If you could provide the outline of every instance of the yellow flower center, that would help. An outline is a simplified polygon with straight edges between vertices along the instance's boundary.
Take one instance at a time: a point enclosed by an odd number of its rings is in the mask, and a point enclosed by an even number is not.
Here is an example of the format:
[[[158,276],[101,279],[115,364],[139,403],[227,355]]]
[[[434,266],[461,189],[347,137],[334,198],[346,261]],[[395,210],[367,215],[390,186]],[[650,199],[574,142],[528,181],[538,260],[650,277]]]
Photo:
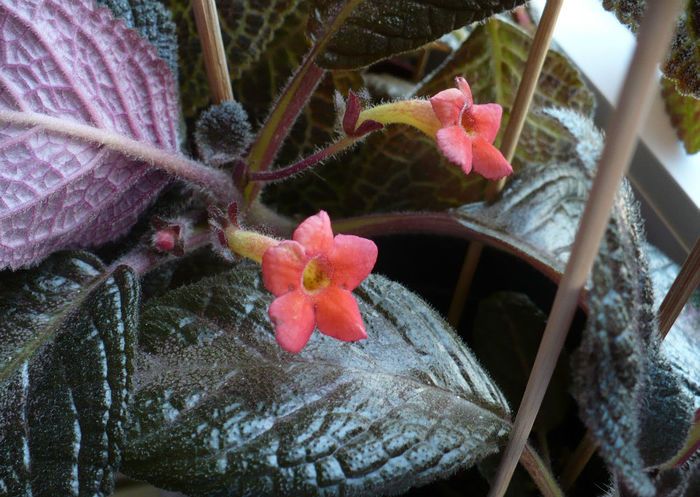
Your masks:
[[[319,258],[314,258],[309,261],[304,269],[302,276],[302,283],[305,290],[310,293],[314,293],[324,289],[330,284],[330,269],[326,261]]]

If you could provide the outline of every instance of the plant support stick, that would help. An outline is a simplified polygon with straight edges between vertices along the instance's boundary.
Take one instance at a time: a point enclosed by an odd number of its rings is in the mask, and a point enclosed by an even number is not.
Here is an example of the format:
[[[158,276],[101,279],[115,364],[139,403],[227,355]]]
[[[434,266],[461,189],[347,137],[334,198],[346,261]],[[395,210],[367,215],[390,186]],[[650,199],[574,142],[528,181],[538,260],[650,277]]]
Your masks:
[[[207,75],[212,96],[212,103],[217,104],[233,100],[233,96],[220,28],[218,16],[214,0],[193,0],[192,7],[203,53]]]
[[[530,49],[523,74],[504,135],[500,150],[506,159],[511,164],[535,90],[548,50],[552,37],[557,18],[564,0],[550,0],[547,1]],[[448,313],[448,322],[457,327],[484,245],[480,242],[474,241],[469,246]],[[488,184],[487,191],[487,199],[492,199],[503,187],[505,183],[505,178]]]
[[[648,109],[657,78],[657,65],[668,47],[682,0],[657,0],[649,3],[639,31],[637,47],[625,80],[617,109],[608,128],[607,137],[599,165],[563,277],[560,283],[538,352],[512,431],[489,496],[502,497],[507,488],[540,406],[563,344],[582,290],[598,250],[619,185],[628,165],[636,142],[637,132]]]

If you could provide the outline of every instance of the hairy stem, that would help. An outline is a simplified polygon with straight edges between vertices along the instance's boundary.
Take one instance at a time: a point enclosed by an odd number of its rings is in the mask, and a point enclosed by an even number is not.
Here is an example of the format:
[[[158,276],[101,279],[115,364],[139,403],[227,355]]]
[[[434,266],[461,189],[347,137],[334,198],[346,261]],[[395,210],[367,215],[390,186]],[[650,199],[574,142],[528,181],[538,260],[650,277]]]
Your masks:
[[[213,194],[221,203],[229,203],[240,200],[240,194],[236,189],[231,179],[222,171],[210,168],[200,163],[173,152],[157,147],[152,144],[135,140],[121,134],[68,120],[32,112],[23,112],[2,110],[0,114],[0,121],[16,125],[31,126],[38,126],[44,129],[71,137],[92,142],[145,162],[150,166],[160,169],[180,178],[201,186]]]
[[[249,174],[249,180],[254,181],[262,181],[267,182],[278,181],[292,176],[301,172],[325,159],[330,157],[343,150],[355,143],[359,139],[354,137],[344,136],[343,138],[320,151],[315,153],[296,163],[289,166],[271,171],[258,172]]]
[[[564,494],[546,463],[539,456],[531,446],[527,443],[520,457],[520,463],[528,472],[544,497],[564,497]]]
[[[286,86],[263,126],[251,148],[246,161],[248,174],[267,171],[283,142],[288,135],[298,115],[309,99],[326,71],[315,65],[315,58],[325,47],[327,43],[348,16],[363,0],[349,0],[343,4],[341,8],[334,13],[326,23],[327,27],[324,33],[320,36],[300,67]],[[254,182],[245,186],[243,192],[248,205],[254,201],[261,190],[262,186],[260,182]]]

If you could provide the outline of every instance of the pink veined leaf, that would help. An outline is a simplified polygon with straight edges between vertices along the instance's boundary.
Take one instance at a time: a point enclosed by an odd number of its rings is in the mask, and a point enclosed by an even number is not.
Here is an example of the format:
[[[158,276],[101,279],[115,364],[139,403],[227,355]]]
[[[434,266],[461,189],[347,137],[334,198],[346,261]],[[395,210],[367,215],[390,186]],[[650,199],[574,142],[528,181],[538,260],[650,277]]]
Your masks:
[[[104,8],[97,8],[92,0],[0,0],[0,111],[41,114],[119,134],[170,151],[177,151],[177,94],[172,75],[153,47]],[[53,251],[70,247],[94,246],[113,239],[126,231],[168,181],[168,175],[122,153],[97,144],[36,126],[21,125],[0,121],[0,269],[8,266],[14,268],[34,264]]]

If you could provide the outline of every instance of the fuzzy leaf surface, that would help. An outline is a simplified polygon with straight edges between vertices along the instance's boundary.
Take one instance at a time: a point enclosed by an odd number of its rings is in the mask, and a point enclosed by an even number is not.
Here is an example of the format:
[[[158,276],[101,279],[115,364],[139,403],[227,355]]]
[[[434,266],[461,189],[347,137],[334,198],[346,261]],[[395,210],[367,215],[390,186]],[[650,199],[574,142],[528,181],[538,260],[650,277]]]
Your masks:
[[[662,78],[661,83],[662,88],[661,92],[664,99],[666,111],[676,132],[678,137],[682,142],[688,154],[693,154],[700,151],[700,98],[689,95],[682,95],[676,88],[675,84],[667,78]]]
[[[574,395],[579,405],[580,415],[595,439],[601,456],[625,488],[636,495],[653,495],[654,488],[640,450],[641,427],[646,414],[643,400],[649,387],[646,378],[662,359],[655,354],[656,327],[652,286],[648,270],[638,209],[627,184],[623,183],[614,203],[610,221],[591,275],[586,301],[589,309],[589,315],[580,345],[573,357]],[[528,168],[527,174],[515,177],[497,201],[490,205],[472,204],[455,211],[456,218],[473,230],[484,232],[487,238],[555,275],[560,272],[568,256],[592,177],[592,172],[603,141],[591,122],[567,111],[551,111],[549,115],[556,116],[577,140],[578,161]],[[672,407],[681,412],[687,407],[682,403]]]
[[[670,52],[664,65],[662,71],[666,77],[672,79],[683,94],[690,95],[700,98],[700,0],[688,0],[684,11],[678,21]],[[614,13],[620,22],[627,25],[632,31],[636,33],[646,8],[647,0],[602,0],[604,8]]]
[[[107,8],[97,8],[91,0],[29,0],[20,2],[3,2],[0,6],[0,78],[0,110],[38,113],[120,134],[173,151],[177,149],[177,97],[173,80],[167,65],[149,44],[120,20],[114,19]],[[55,132],[0,121],[0,268],[32,265],[53,251],[71,246],[93,246],[113,239],[127,230],[167,181],[167,175],[118,152]]]
[[[114,487],[113,474],[120,462],[135,349],[138,280],[130,269],[122,265],[111,273],[105,273],[101,262],[87,253],[68,252],[54,255],[34,269],[2,274],[0,293],[0,402],[0,485],[6,495],[44,497],[56,496],[111,495]]]
[[[417,48],[453,30],[487,18],[496,13],[512,9],[524,1],[517,0],[406,0],[399,2],[392,0],[364,0],[350,14],[339,30],[330,41],[324,52],[317,60],[320,66],[330,69],[351,69],[366,66],[381,59]],[[313,7],[313,14],[310,18],[309,29],[313,35],[317,36],[324,32],[324,20],[328,18],[330,13],[340,9],[345,2],[337,0],[311,0]]]
[[[507,431],[508,410],[503,396],[447,324],[417,297],[381,276],[371,276],[355,292],[370,338],[350,345],[316,333],[300,354],[287,354],[277,345],[266,312],[272,297],[265,291],[259,269],[245,263],[234,270],[169,293],[148,303],[142,313],[137,388],[122,471],[160,486],[196,495],[371,495],[398,492],[448,474],[494,451]]]
[[[400,125],[392,125],[379,132],[373,133],[356,148],[322,166],[322,179],[311,173],[268,187],[265,198],[289,213],[315,212],[321,207],[335,217],[341,217],[391,211],[442,210],[482,199],[487,181],[475,174],[465,175],[460,168],[444,158],[432,138],[411,127]],[[464,75],[470,83],[476,103],[494,102],[504,106],[503,130],[522,74],[531,40],[531,35],[509,22],[497,18],[475,28],[463,45],[451,55],[449,61],[416,89],[418,96],[428,97],[455,84],[455,76]],[[548,160],[566,160],[575,154],[576,141],[555,119],[540,112],[543,107],[565,107],[589,116],[593,109],[593,96],[581,79],[579,73],[563,55],[549,51],[533,104],[534,111],[527,118],[514,161],[516,169],[530,163],[542,163]]]

